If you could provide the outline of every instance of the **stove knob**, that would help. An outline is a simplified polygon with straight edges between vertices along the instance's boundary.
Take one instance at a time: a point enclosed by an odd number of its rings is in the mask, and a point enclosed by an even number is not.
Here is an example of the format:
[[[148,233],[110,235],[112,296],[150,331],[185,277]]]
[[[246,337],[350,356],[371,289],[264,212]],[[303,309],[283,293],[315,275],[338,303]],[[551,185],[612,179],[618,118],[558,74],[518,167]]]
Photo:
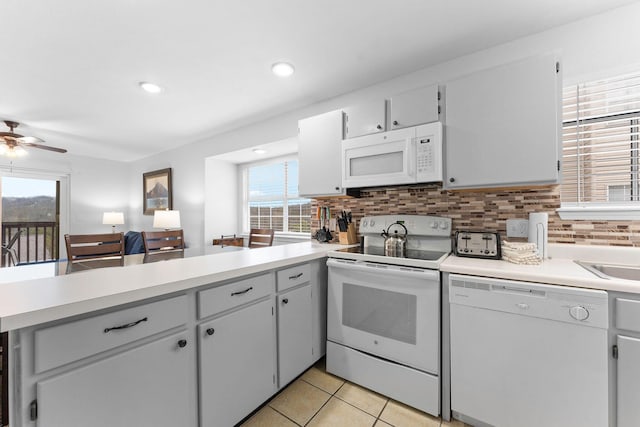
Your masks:
[[[442,221],[439,223],[439,227],[444,230],[446,230],[448,227],[448,225],[446,221]]]
[[[363,220],[361,226],[364,228],[366,228],[368,224],[368,222],[365,218],[365,220]]]
[[[438,227],[438,223],[436,222],[431,222],[430,226],[432,227],[430,228],[437,229]]]
[[[373,219],[369,221],[370,228],[371,226],[372,228],[375,224],[375,221]]]
[[[570,308],[569,312],[572,318],[576,319],[574,320],[582,321],[586,320],[589,316],[589,312],[585,307],[581,306],[574,306]]]

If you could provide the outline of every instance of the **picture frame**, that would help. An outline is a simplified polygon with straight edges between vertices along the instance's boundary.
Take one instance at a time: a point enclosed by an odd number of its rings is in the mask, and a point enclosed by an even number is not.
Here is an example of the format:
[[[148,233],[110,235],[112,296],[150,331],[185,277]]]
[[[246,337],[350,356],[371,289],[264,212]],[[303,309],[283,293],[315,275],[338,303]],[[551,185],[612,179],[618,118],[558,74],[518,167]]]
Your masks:
[[[172,172],[171,168],[167,168],[154,171],[143,173],[143,215],[153,215],[156,210],[172,210],[173,206],[172,203],[173,199],[172,194]]]

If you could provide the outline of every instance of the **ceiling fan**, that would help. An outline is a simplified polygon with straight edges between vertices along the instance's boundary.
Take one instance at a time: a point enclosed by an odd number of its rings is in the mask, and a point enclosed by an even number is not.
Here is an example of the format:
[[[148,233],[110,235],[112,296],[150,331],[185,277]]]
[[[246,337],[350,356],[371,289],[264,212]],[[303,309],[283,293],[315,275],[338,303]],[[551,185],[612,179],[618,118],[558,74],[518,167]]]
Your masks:
[[[42,149],[60,153],[66,153],[68,150],[41,144],[43,140],[39,138],[30,136],[25,136],[15,133],[14,134],[14,129],[19,126],[19,123],[13,121],[5,120],[4,122],[10,130],[9,132],[0,132],[0,153],[12,157],[17,157],[25,155],[27,151],[22,147],[29,147]]]

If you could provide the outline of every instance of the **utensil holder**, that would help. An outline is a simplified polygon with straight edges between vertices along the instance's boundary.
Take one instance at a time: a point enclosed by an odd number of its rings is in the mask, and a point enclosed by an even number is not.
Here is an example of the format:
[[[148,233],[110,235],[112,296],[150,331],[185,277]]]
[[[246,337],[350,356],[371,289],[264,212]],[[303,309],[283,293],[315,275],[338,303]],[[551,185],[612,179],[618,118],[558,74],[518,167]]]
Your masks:
[[[349,223],[348,227],[346,232],[339,232],[339,243],[342,244],[353,244],[358,243],[358,241],[356,229],[354,223]]]

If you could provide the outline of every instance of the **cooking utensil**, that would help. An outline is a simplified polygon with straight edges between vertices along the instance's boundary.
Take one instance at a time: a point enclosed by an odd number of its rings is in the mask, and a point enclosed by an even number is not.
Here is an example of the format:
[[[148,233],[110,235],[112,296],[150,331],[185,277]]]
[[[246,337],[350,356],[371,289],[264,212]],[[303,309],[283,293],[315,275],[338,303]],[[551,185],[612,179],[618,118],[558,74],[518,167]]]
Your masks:
[[[406,249],[408,230],[403,224],[399,221],[392,224],[384,231],[380,234],[385,238],[384,245],[384,250],[385,256],[400,257],[406,257]],[[404,230],[404,235],[399,235],[398,230],[394,230],[394,234],[391,236],[389,232],[392,227],[397,225],[401,226]]]

